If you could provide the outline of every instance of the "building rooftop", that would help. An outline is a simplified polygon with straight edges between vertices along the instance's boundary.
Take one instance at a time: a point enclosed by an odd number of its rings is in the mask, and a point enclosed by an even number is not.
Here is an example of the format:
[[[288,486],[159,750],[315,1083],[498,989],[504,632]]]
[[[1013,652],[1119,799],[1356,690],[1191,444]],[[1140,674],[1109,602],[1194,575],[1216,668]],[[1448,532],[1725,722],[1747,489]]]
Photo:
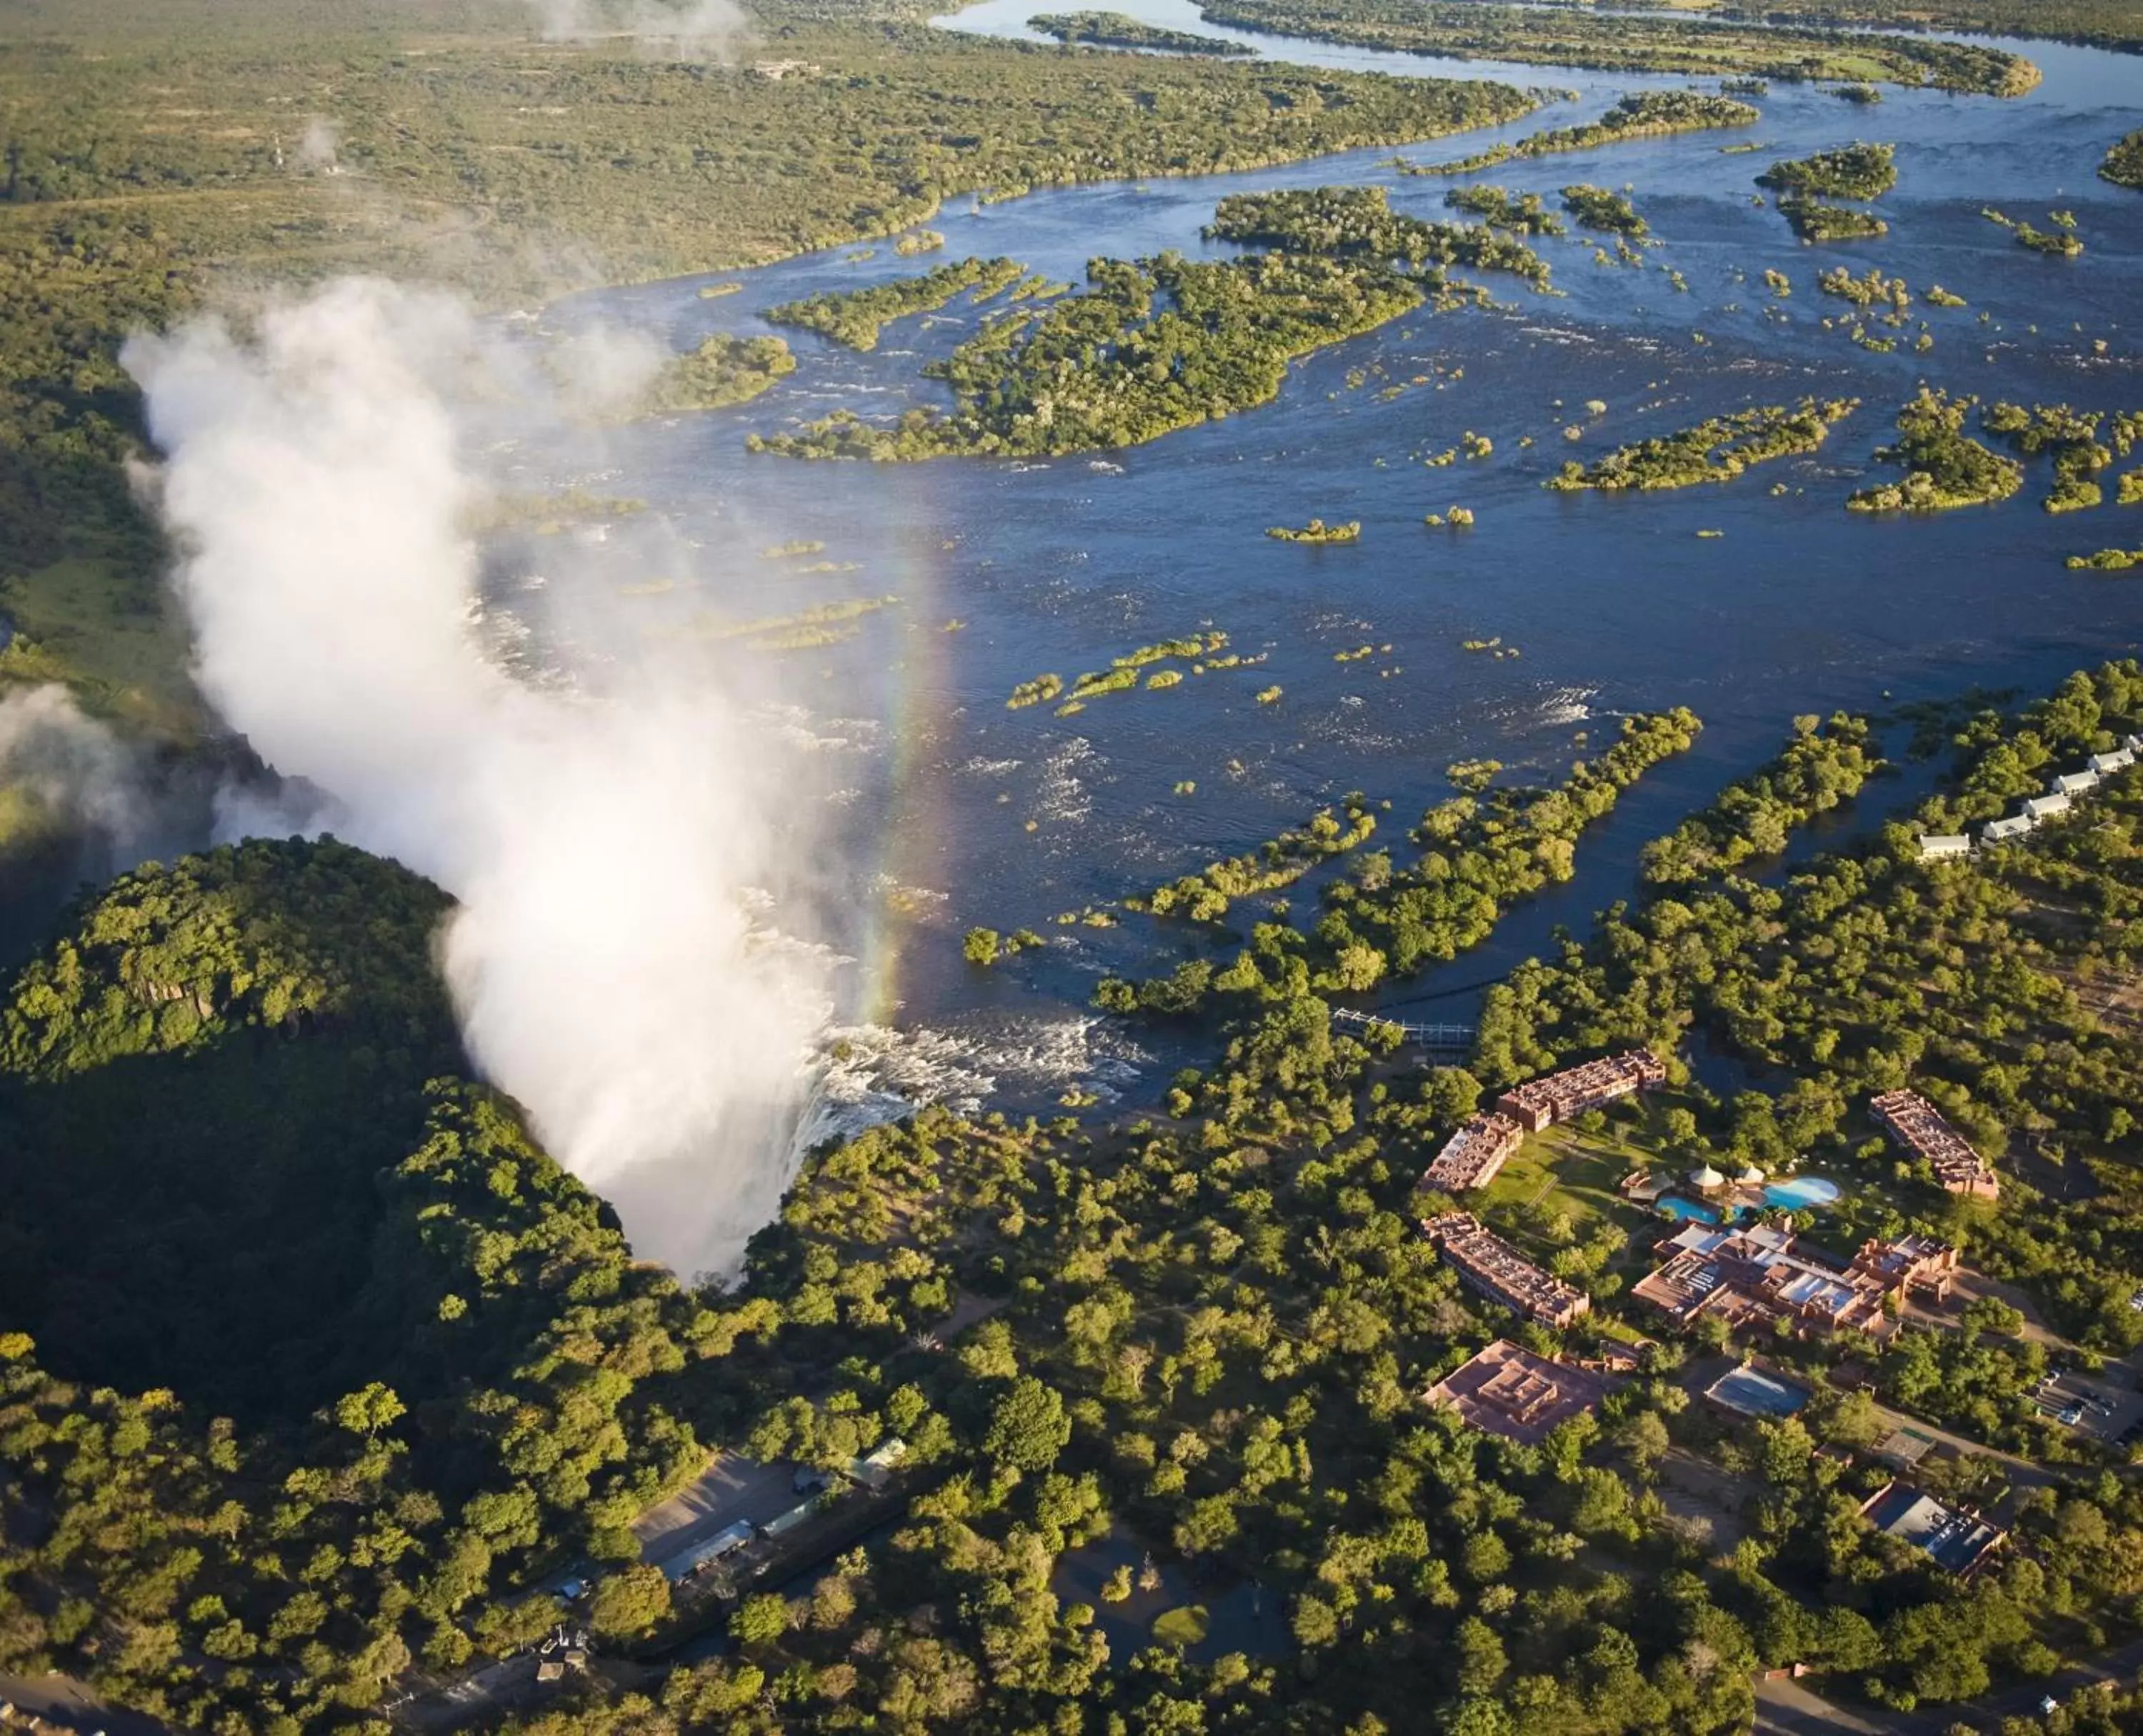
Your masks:
[[[1522,1144],[1525,1130],[1517,1121],[1499,1113],[1473,1116],[1454,1133],[1425,1171],[1423,1180],[1428,1186],[1453,1194],[1487,1185]]]
[[[2007,1535],[2001,1527],[1944,1504],[1903,1483],[1893,1482],[1870,1499],[1861,1509],[1875,1529],[1920,1548],[1948,1571],[1960,1575],[1969,1574]]]
[[[1532,1353],[1507,1339],[1499,1339],[1428,1390],[1428,1402],[1454,1411],[1467,1425],[1526,1445],[1536,1445],[1563,1421],[1592,1410],[1621,1382],[1609,1373]]]

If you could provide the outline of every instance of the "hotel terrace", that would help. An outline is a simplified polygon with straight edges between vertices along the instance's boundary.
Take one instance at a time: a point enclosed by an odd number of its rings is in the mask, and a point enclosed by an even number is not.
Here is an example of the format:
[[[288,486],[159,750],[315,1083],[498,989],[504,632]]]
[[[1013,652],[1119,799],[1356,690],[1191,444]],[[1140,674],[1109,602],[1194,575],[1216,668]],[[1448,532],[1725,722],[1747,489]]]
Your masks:
[[[1705,1314],[1723,1318],[1732,1329],[1755,1328],[1784,1321],[1799,1332],[1858,1329],[1885,1337],[1896,1329],[1885,1308],[1888,1300],[1917,1288],[1945,1296],[1957,1259],[1955,1249],[1916,1237],[1889,1244],[1870,1241],[1844,1270],[1800,1250],[1792,1231],[1760,1225],[1735,1231],[1690,1223],[1658,1244],[1665,1263],[1633,1287],[1633,1293],[1685,1324]]]
[[[1650,1051],[1639,1050],[1581,1064],[1522,1084],[1503,1092],[1496,1103],[1498,1111],[1517,1121],[1527,1132],[1537,1132],[1621,1098],[1665,1082],[1665,1066]]]
[[[1423,1179],[1426,1185],[1452,1194],[1487,1185],[1523,1141],[1524,1130],[1518,1122],[1502,1114],[1492,1113],[1472,1117],[1458,1130],[1428,1166]]]
[[[1423,1220],[1423,1229],[1440,1254],[1471,1287],[1524,1317],[1557,1328],[1569,1326],[1591,1309],[1590,1298],[1527,1260],[1502,1239],[1485,1229],[1470,1213],[1454,1212]]]
[[[1621,1382],[1605,1372],[1535,1354],[1506,1339],[1499,1339],[1428,1390],[1426,1397],[1430,1403],[1454,1411],[1467,1426],[1526,1445],[1538,1445],[1555,1427],[1576,1415],[1590,1412]]]
[[[1870,1110],[1901,1146],[1929,1163],[1940,1185],[1948,1192],[1992,1199],[1999,1197],[1999,1181],[1991,1166],[1950,1125],[1928,1100],[1910,1090],[1898,1090],[1872,1099]]]

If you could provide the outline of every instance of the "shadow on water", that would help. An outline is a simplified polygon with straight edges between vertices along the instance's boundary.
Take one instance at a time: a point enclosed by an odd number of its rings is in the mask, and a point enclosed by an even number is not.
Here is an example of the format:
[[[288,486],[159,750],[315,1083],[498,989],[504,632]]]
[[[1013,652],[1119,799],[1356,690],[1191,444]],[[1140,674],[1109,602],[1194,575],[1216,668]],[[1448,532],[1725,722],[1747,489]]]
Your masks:
[[[1180,1564],[1161,1561],[1121,1524],[1100,1540],[1059,1558],[1051,1585],[1062,1605],[1085,1604],[1094,1609],[1096,1626],[1107,1640],[1112,1659],[1120,1661],[1163,1640],[1156,1633],[1184,1640],[1185,1656],[1200,1664],[1234,1652],[1256,1658],[1275,1655],[1287,1649],[1289,1640],[1282,1601],[1277,1594],[1251,1580],[1200,1585]],[[1129,1569],[1133,1585],[1129,1598],[1114,1602],[1103,1599],[1102,1586],[1121,1569]],[[1152,1590],[1141,1585],[1147,1576],[1158,1579]]]

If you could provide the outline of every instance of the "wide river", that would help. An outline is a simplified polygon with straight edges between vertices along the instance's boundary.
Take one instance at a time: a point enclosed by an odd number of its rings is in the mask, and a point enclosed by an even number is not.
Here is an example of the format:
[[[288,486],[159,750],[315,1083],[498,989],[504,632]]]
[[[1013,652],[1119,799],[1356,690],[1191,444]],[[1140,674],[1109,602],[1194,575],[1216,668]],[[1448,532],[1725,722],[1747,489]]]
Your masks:
[[[866,1052],[924,1091],[959,1070],[1031,1103],[1093,1065],[1121,1086],[1144,1046],[1148,1078],[1174,1060],[1079,1013],[1105,970],[1161,968],[1188,943],[1136,916],[1111,930],[1050,923],[1244,848],[1354,789],[1392,803],[1381,840],[1397,846],[1457,760],[1487,756],[1552,778],[1630,711],[1686,704],[1706,725],[1696,751],[1651,775],[1581,847],[1576,883],[1517,914],[1488,948],[1387,997],[1462,1015],[1462,992],[1631,888],[1636,846],[1777,749],[1794,715],[2046,683],[2143,637],[2143,581],[2066,571],[2066,553],[2143,546],[2143,507],[2049,517],[2044,461],[2005,505],[1908,520],[1847,513],[1899,406],[1923,381],[1983,397],[2143,410],[2143,197],[2096,178],[2106,147],[2143,121],[2143,61],[2049,43],[2004,43],[2043,68],[2044,82],[2018,101],[1888,89],[1875,108],[1809,87],[1773,86],[1759,125],[1509,163],[1477,178],[1547,195],[1575,181],[1628,189],[1658,240],[1640,269],[1596,264],[1586,233],[1538,241],[1558,294],[1489,276],[1499,308],[1403,319],[1303,362],[1274,404],[1129,450],[1046,462],[812,463],[743,453],[742,437],[847,407],[878,417],[944,396],[918,368],[976,329],[975,309],[892,326],[868,355],[789,330],[798,372],[753,405],[636,428],[569,479],[642,497],[700,543],[730,551],[713,603],[735,617],[773,616],[841,596],[898,596],[838,646],[780,653],[799,728],[827,744],[838,831],[877,873],[841,941],[861,958],[850,999]],[[1220,255],[1200,232],[1222,195],[1284,185],[1379,185],[1399,210],[1441,218],[1451,179],[1402,177],[1381,150],[1240,175],[1093,185],[944,210],[943,259],[1000,255],[1075,282],[1092,255]],[[1730,485],[1637,497],[1555,494],[1541,486],[1563,462],[1735,408],[1814,393],[1864,400],[1818,457],[1764,465]],[[834,250],[740,274],[739,293],[703,299],[699,279],[605,293],[582,303],[690,346],[710,330],[757,333],[768,305],[923,270],[890,245]],[[1804,247],[1753,185],[1767,163],[1862,138],[1896,141],[1898,177],[1880,240]],[[1596,115],[1645,79],[1428,59],[1246,36],[1274,57],[1414,75],[1502,78],[1579,93],[1494,134],[1469,133],[1399,153],[1430,161]],[[1218,628],[1259,665],[1102,699],[1070,719],[1004,704],[1015,683],[1052,670],[1069,679],[1150,640]],[[1817,274],[1839,263],[1904,277],[1917,300],[1893,354],[1862,349]],[[1052,944],[985,975],[961,963],[959,932],[974,923],[1039,928]],[[2088,250],[2072,262],[2035,255],[1980,214],[1988,205],[2041,226],[2070,210]],[[1358,545],[1313,549],[1267,539],[1266,526],[1359,519]],[[707,586],[621,602],[660,631],[710,606]],[[1022,37],[1032,0],[987,0],[946,27]],[[815,575],[756,553],[790,538],[824,542]],[[1140,17],[1205,29],[1184,0],[1129,0]],[[1493,441],[1492,457],[1425,467],[1469,431]],[[1423,515],[1459,503],[1478,516],[1470,532],[1425,528]],[[1870,786],[1863,815],[1902,800],[1904,784]],[[1942,309],[1917,298],[1938,282],[1970,304]],[[1791,279],[1789,299],[1766,292],[1767,267]]]

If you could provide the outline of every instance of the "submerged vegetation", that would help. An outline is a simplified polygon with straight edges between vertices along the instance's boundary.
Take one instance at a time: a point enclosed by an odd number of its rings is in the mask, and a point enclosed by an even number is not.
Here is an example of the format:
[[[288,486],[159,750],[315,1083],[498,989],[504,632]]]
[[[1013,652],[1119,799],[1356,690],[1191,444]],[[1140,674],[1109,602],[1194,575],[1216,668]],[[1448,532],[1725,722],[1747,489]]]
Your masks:
[[[1221,261],[1189,261],[1173,253],[1142,261],[1092,260],[1084,293],[1008,311],[925,372],[952,386],[954,409],[912,408],[889,428],[842,412],[789,433],[751,436],[752,450],[812,458],[922,459],[954,455],[1045,455],[1126,446],[1268,402],[1279,391],[1289,360],[1383,324],[1436,296],[1440,304],[1463,300],[1448,288],[1439,267],[1450,262],[1514,271],[1539,284],[1547,267],[1522,241],[1482,226],[1429,223],[1391,212],[1381,188],[1329,188],[1229,197],[1216,208],[1211,235],[1274,250]]]
[[[1871,486],[1854,492],[1846,502],[1850,510],[1868,512],[1931,512],[1993,502],[2012,497],[2022,487],[2022,467],[2015,461],[1998,455],[1963,432],[1966,418],[1978,402],[1974,397],[1952,397],[1942,389],[1923,387],[1917,397],[1898,413],[1898,442],[1876,453],[1878,460],[1902,466],[1907,472],[1901,482]]]
[[[1581,7],[1487,3],[1487,0],[1202,0],[1202,16],[1225,26],[1403,52],[1579,67],[1609,71],[1753,77],[1783,81],[1878,77],[1893,83],[2005,96],[2020,95],[2036,86],[2040,73],[2030,62],[2007,52],[1927,37],[1790,27],[1774,28],[1673,19],[1653,12],[1619,13]]]
[[[1226,39],[1152,25],[1115,11],[1095,10],[1033,16],[1027,20],[1030,27],[1065,43],[1223,57],[1252,57],[1257,52],[1250,46]]]
[[[1751,466],[1779,457],[1811,453],[1821,448],[1833,426],[1858,407],[1858,399],[1820,401],[1810,397],[1796,405],[1755,408],[1709,419],[1690,428],[1621,448],[1589,465],[1570,460],[1545,487],[1562,491],[1657,491],[1731,480]]]
[[[923,274],[844,291],[830,292],[770,308],[764,317],[770,322],[813,330],[856,350],[872,351],[884,325],[910,315],[943,309],[963,293],[973,290],[985,297],[1008,286],[1025,274],[1026,267],[1012,260],[968,258],[938,267]]]

